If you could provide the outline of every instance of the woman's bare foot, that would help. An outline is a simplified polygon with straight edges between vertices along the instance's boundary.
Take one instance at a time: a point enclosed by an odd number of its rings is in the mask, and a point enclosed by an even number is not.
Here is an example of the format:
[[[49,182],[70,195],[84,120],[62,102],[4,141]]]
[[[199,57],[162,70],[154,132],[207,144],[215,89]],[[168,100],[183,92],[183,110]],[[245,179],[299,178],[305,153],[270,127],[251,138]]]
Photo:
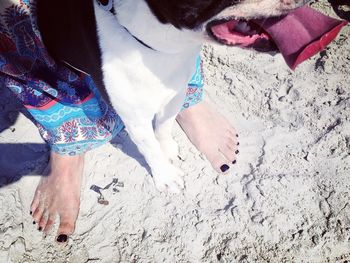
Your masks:
[[[177,116],[177,121],[186,134],[187,136],[197,149],[204,154],[216,171],[221,172],[226,172],[231,164],[236,164],[236,156],[239,152],[236,147],[240,144],[236,141],[238,136],[235,130],[226,119],[206,102],[201,102],[184,110]]]
[[[33,224],[38,224],[38,230],[47,234],[54,222],[57,215],[59,218],[59,226],[56,241],[62,243],[67,241],[69,235],[73,233],[75,228],[75,223],[79,212],[80,202],[80,194],[84,162],[84,155],[72,156],[74,157],[59,155],[55,153],[51,153],[49,168],[50,170],[48,176],[44,176],[38,184],[31,206],[31,213],[34,219]]]

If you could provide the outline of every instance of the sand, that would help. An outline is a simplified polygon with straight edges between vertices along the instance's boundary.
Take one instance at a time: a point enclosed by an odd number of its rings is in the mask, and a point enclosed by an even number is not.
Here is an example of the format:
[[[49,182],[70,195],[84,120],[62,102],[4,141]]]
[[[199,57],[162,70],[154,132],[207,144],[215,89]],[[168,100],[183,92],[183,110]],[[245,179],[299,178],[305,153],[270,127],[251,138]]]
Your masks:
[[[227,175],[220,175],[213,171],[209,163],[190,143],[178,126],[173,132],[180,145],[181,159],[176,163],[185,173],[184,177],[186,188],[181,195],[167,195],[156,191],[142,158],[124,131],[111,143],[88,153],[85,166],[80,213],[76,230],[66,247],[54,243],[55,230],[45,238],[35,227],[29,214],[29,206],[37,183],[48,159],[48,150],[34,125],[21,113],[21,107],[6,90],[0,89],[0,262],[343,262],[350,262],[350,89],[349,85],[350,63],[350,27],[346,26],[333,43],[322,53],[315,56],[302,64],[294,71],[289,70],[280,55],[263,54],[217,45],[203,47],[204,70],[206,77],[206,96],[235,126],[240,136],[240,154],[237,163]],[[98,199],[99,195],[89,188],[94,185],[103,188],[114,180],[112,187],[101,191],[108,204],[99,204]],[[320,1],[313,5],[331,15],[336,15],[326,2]]]

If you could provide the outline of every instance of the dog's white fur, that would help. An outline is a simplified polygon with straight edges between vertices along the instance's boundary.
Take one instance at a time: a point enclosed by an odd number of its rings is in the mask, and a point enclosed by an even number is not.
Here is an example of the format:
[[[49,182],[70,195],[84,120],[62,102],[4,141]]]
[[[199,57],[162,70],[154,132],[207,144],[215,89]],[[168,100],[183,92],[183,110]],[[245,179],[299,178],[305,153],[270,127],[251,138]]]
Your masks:
[[[123,121],[130,136],[144,156],[151,169],[156,187],[160,190],[169,190],[173,192],[179,192],[183,185],[180,171],[170,163],[169,159],[176,157],[178,153],[178,147],[170,134],[176,117],[180,110],[185,98],[187,83],[195,69],[195,60],[200,51],[201,44],[206,38],[203,30],[180,30],[168,24],[161,24],[152,13],[144,0],[116,0],[114,6],[117,11],[117,17],[103,10],[95,2],[95,12],[102,57],[102,69],[104,76],[104,82],[112,104]],[[220,13],[217,17],[230,17],[234,15],[238,16],[250,8],[251,0],[246,0],[246,5],[239,4]],[[253,0],[257,3],[277,2],[281,5],[288,0]],[[140,39],[155,50],[147,48],[135,39],[132,35]],[[155,119],[155,126],[151,125]]]
[[[177,145],[171,136],[172,126],[185,98],[187,82],[195,70],[195,59],[200,50],[200,42],[183,44],[178,33],[179,39],[173,38],[174,35],[165,30],[165,35],[154,36],[160,31],[154,25],[168,27],[155,22],[155,18],[151,17],[151,13],[141,0],[132,12],[135,16],[139,28],[146,24],[150,26],[147,31],[156,33],[152,36],[153,42],[142,39],[156,50],[149,49],[140,43],[123,28],[113,15],[101,9],[95,4],[95,12],[102,56],[102,68],[104,76],[104,81],[112,104],[123,121],[130,136],[144,156],[151,169],[154,181],[159,191],[168,189],[173,192],[178,192],[183,186],[183,182],[180,176],[180,172],[170,163],[168,158],[172,158],[177,155]],[[166,53],[158,50],[169,50],[166,44],[172,45],[171,39],[184,46],[176,52]],[[143,15],[137,14],[141,8],[149,12],[143,11]],[[152,122],[155,117],[155,126],[153,130]],[[163,45],[161,38],[167,38]],[[120,13],[121,6],[116,7]],[[175,43],[174,47],[178,47]]]

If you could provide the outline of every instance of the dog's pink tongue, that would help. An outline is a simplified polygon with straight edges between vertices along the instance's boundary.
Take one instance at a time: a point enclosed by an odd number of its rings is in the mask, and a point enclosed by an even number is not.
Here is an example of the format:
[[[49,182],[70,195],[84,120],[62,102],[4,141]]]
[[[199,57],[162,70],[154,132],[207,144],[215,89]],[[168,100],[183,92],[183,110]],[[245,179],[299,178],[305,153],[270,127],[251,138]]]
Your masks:
[[[280,51],[289,67],[294,70],[297,65],[324,49],[337,35],[343,26],[347,25],[347,21],[338,20],[324,15],[308,7],[301,7],[285,16],[276,18],[271,18],[263,20],[255,20],[253,21],[263,28],[271,37]]]

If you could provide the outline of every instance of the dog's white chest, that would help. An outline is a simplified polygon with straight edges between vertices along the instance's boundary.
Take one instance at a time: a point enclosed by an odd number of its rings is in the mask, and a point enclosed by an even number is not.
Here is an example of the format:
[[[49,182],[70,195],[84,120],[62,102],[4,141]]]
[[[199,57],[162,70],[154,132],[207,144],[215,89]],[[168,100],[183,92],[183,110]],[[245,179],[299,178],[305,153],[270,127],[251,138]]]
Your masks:
[[[104,82],[112,103],[115,108],[119,111],[132,107],[135,111],[149,112],[149,114],[155,114],[161,110],[169,101],[180,93],[184,93],[186,88],[187,83],[195,69],[195,62],[200,46],[194,48],[180,54],[167,54],[156,51],[143,45],[121,26],[113,15],[106,12],[95,6],[97,25],[102,58],[102,70],[104,74]]]

